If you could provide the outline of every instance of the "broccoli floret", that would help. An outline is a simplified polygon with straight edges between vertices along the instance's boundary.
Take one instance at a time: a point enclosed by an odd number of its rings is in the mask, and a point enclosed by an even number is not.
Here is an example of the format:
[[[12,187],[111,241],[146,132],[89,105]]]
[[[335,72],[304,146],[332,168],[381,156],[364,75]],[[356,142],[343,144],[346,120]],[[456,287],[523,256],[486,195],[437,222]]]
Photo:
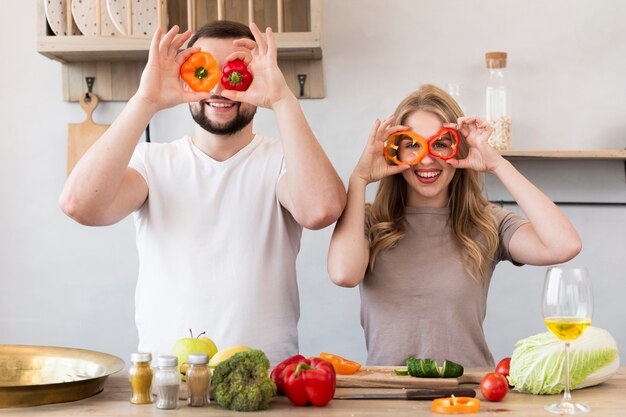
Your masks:
[[[267,409],[271,400],[276,394],[276,385],[269,377],[268,372],[270,364],[265,354],[260,350],[250,350],[237,353],[230,358],[218,364],[214,370],[211,382],[216,403],[219,407],[239,411],[254,411]]]

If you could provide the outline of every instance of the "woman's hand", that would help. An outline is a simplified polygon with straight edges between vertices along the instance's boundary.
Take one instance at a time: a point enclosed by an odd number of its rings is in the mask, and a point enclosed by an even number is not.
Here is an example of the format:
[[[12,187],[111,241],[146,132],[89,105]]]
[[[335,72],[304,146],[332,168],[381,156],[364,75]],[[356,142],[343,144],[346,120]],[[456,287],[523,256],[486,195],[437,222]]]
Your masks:
[[[231,61],[238,58],[243,60],[254,77],[252,83],[246,91],[223,90],[221,95],[229,99],[241,102],[246,102],[260,107],[271,108],[278,102],[285,98],[295,98],[289,88],[277,63],[277,51],[276,42],[271,28],[266,29],[266,40],[255,24],[251,22],[250,27],[256,41],[249,39],[239,39],[234,41],[234,45],[248,50],[236,52],[228,56],[227,61]]]
[[[504,160],[500,154],[495,149],[489,145],[488,140],[494,130],[484,118],[477,116],[470,117],[460,117],[456,124],[452,123],[445,123],[444,127],[455,128],[463,135],[469,146],[469,152],[466,158],[462,159],[451,159],[446,162],[457,168],[467,168],[483,172],[493,172]]]
[[[162,28],[157,28],[151,42],[147,64],[142,74],[138,90],[135,96],[143,100],[147,104],[152,105],[154,112],[186,102],[196,102],[210,97],[210,93],[202,92],[185,91],[179,79],[180,67],[189,56],[201,49],[197,47],[188,48],[179,53],[177,52],[191,36],[190,30],[178,35],[179,27],[174,25],[166,34],[162,36],[163,32]]]
[[[407,126],[400,125],[389,128],[390,124],[395,120],[395,116],[392,116],[385,121],[376,120],[372,129],[365,148],[353,173],[353,177],[361,179],[367,183],[375,182],[387,176],[397,174],[411,167],[408,165],[390,165],[384,156],[384,150],[385,142],[390,135],[399,131],[408,130]]]

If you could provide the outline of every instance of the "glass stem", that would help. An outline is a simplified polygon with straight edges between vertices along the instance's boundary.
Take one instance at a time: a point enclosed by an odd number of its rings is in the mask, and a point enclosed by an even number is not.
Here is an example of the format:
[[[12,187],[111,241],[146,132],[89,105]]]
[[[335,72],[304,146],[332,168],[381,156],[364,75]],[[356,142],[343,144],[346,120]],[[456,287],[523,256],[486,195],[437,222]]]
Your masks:
[[[562,402],[567,402],[567,403],[571,402],[570,385],[570,379],[569,374],[570,368],[569,363],[569,359],[570,343],[566,341],[565,346],[565,350],[564,373],[564,391],[563,398]]]

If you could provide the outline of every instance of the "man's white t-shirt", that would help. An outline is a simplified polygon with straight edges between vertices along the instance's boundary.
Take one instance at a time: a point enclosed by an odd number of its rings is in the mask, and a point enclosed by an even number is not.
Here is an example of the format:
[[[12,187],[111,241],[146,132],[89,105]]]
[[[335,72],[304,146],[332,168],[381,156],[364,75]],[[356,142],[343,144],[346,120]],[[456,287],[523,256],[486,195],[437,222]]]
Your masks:
[[[221,349],[236,345],[244,345],[263,350],[273,365],[298,352],[297,324],[299,317],[299,302],[296,275],[296,257],[299,250],[302,228],[279,202],[276,191],[278,182],[285,171],[282,147],[278,140],[256,135],[252,142],[226,161],[216,161],[199,150],[188,136],[170,143],[140,143],[128,165],[143,176],[149,188],[147,201],[134,213],[139,261],[139,275],[136,290],[136,322],[139,338],[138,350],[158,355],[167,354],[178,339],[189,336],[189,328],[196,335],[204,331]]]

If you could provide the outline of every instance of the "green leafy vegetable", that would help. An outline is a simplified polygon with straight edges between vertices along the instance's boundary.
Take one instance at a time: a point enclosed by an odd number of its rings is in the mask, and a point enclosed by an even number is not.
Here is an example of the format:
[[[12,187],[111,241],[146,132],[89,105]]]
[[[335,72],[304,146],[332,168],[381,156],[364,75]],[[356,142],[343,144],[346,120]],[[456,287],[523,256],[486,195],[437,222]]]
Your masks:
[[[269,377],[268,371],[270,366],[269,360],[261,350],[250,350],[237,353],[228,359],[219,363],[214,370],[211,384],[213,385],[216,404],[220,407],[237,411],[255,411],[269,408],[270,401],[276,394],[276,385]]]
[[[564,377],[563,366],[565,355],[564,348],[564,342],[549,332],[544,332],[518,341],[511,357],[510,367],[509,382],[517,391],[538,394],[556,394],[562,392],[564,388]],[[617,370],[619,366],[619,357],[616,340],[606,330],[595,327],[589,327],[579,339],[572,341],[570,347],[570,386],[573,390],[599,384],[610,378]]]

